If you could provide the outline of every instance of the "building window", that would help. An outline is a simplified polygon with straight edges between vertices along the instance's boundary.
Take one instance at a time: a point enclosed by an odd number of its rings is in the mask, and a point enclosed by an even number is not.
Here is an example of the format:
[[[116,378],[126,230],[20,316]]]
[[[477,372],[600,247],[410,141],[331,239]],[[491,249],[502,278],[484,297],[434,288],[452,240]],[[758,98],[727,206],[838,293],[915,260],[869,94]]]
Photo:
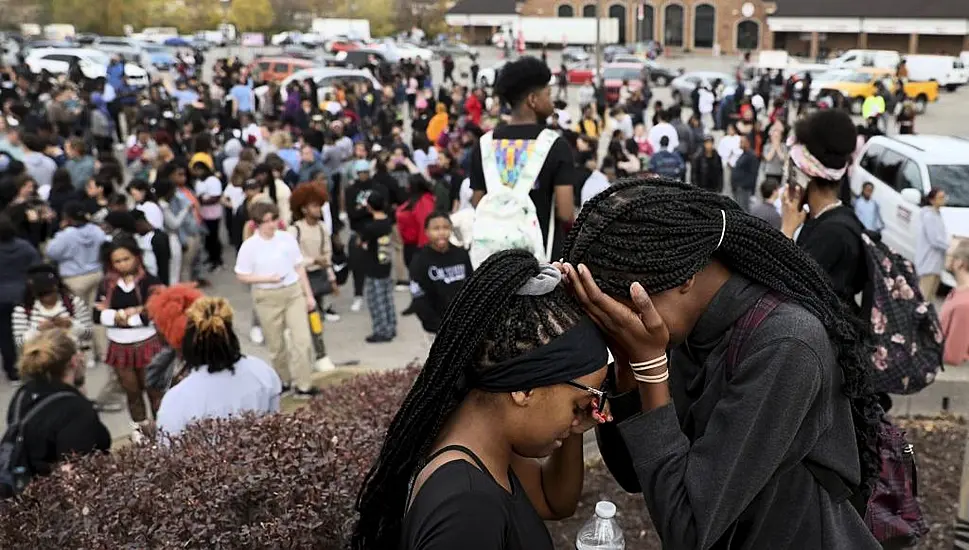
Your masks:
[[[596,18],[596,4],[586,4],[583,8],[582,16],[586,18]]]
[[[637,6],[637,42],[646,42],[654,39],[655,11],[653,5],[642,3]]]
[[[574,16],[574,12],[573,7],[569,4],[563,4],[558,7],[557,12],[558,17],[566,18],[570,18]]]
[[[684,43],[684,9],[681,5],[671,4],[665,7],[664,14],[664,45],[674,47],[682,47]]]
[[[714,44],[715,34],[715,8],[707,3],[696,6],[694,16],[694,48],[712,48]]]
[[[608,17],[618,19],[619,34],[618,43],[621,44],[626,44],[626,8],[624,5],[614,4],[608,8]]]
[[[759,48],[760,26],[758,22],[750,20],[745,20],[738,23],[737,28],[737,36],[736,45],[737,49],[743,51],[756,50]]]

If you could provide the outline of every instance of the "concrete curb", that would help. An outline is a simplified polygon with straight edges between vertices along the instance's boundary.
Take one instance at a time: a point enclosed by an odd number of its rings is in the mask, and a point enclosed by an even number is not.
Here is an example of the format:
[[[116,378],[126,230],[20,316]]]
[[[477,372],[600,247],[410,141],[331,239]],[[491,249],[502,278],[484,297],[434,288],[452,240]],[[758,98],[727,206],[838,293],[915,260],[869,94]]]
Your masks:
[[[969,417],[969,365],[962,366],[947,366],[945,370],[939,374],[934,383],[916,394],[905,396],[893,396],[892,415],[905,417],[950,415],[962,417]]]

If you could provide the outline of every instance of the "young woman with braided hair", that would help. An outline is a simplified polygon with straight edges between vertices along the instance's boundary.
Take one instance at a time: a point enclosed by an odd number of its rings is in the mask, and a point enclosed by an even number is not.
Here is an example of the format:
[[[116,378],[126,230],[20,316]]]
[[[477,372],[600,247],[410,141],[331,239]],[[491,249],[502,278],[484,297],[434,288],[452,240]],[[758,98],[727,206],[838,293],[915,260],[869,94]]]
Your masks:
[[[485,261],[454,298],[421,373],[392,422],[379,455],[365,481],[356,505],[360,514],[350,545],[356,550],[399,548],[409,550],[550,550],[554,547],[542,520],[567,517],[573,514],[583,485],[582,433],[607,415],[599,388],[605,377],[607,354],[604,337],[561,284],[561,274],[551,265],[540,265],[529,252],[504,250]],[[549,457],[543,464],[535,459]]]
[[[760,219],[745,214],[731,199],[673,180],[655,178],[620,181],[585,204],[565,244],[565,272],[570,287],[606,334],[617,363],[611,374],[611,410],[617,421],[600,427],[600,451],[618,482],[630,492],[642,491],[665,548],[875,549],[879,546],[845,494],[834,494],[832,486],[866,495],[879,467],[875,443],[879,409],[868,380],[869,362],[863,339],[864,328],[837,296],[822,269],[789,239]]]
[[[248,412],[269,413],[278,411],[282,384],[278,375],[267,363],[256,357],[246,356],[241,353],[239,340],[232,327],[234,313],[227,300],[219,297],[202,297],[191,304],[185,312],[186,322],[180,348],[181,354],[189,373],[166,393],[157,414],[157,425],[160,431],[168,435],[176,435],[192,422],[207,418],[223,418]]]

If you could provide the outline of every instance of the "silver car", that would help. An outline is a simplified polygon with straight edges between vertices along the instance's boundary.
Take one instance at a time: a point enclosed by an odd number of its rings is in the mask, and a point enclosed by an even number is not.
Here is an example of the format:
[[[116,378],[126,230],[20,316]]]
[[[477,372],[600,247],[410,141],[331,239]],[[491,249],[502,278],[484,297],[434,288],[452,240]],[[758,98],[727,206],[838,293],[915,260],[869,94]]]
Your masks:
[[[674,102],[684,105],[688,104],[692,94],[697,85],[713,87],[715,81],[720,80],[724,86],[723,95],[732,95],[736,88],[736,79],[732,76],[725,73],[713,71],[694,71],[685,73],[673,79],[670,85]]]

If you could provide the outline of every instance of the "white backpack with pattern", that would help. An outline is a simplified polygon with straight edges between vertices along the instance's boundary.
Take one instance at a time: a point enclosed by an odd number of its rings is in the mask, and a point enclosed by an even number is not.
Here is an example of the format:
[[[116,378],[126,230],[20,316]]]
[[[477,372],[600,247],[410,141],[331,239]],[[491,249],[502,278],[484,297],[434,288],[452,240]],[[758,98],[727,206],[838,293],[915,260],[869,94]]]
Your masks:
[[[483,173],[487,191],[476,207],[471,234],[470,259],[475,270],[486,259],[496,252],[512,249],[520,249],[532,252],[539,261],[549,261],[555,232],[555,210],[554,195],[550,216],[547,243],[543,237],[535,206],[529,194],[555,141],[559,136],[555,131],[544,129],[536,139],[534,148],[530,153],[515,182],[504,182],[499,174],[492,131],[487,133],[479,140]]]

